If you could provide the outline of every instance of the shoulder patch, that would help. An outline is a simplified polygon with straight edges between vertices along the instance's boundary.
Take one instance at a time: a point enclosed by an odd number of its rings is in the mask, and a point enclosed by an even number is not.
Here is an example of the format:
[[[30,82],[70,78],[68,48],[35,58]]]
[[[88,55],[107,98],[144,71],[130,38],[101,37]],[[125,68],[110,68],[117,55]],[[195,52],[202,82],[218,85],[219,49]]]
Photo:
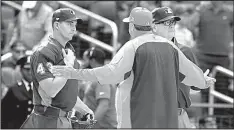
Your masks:
[[[59,52],[57,51],[55,50],[57,49],[50,47],[52,46],[46,46],[48,47],[43,47],[40,51],[40,53],[46,57],[47,58],[54,62],[56,59],[56,54],[57,56]]]

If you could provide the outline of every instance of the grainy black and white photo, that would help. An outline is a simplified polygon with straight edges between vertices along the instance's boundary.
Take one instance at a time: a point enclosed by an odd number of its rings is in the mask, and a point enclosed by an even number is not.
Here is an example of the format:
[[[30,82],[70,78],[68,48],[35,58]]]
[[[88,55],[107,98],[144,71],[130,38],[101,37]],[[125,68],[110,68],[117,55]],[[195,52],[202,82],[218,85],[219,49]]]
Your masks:
[[[205,129],[209,128],[216,129],[234,129],[233,82],[233,1],[7,1],[3,0],[1,6],[1,129]]]

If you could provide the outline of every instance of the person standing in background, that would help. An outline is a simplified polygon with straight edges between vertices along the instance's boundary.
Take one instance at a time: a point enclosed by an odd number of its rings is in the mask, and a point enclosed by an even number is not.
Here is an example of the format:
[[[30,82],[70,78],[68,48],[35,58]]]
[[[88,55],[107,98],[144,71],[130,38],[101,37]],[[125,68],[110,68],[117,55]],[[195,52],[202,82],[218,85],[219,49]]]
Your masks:
[[[117,117],[115,105],[115,98],[116,86],[114,85],[102,85],[97,82],[93,82],[91,83],[86,85],[85,89],[84,94],[83,102],[92,110],[94,111],[95,120],[97,120],[97,122],[94,126],[94,128],[99,129],[116,129],[117,127]],[[92,69],[93,68],[99,67],[104,65],[105,57],[105,53],[101,49],[92,47],[94,48],[89,49],[88,56],[89,61],[89,65]]]
[[[215,66],[219,65],[225,68],[228,68],[230,64],[229,54],[230,54],[231,43],[233,43],[233,11],[225,7],[223,1],[204,1],[196,8],[196,12],[191,16],[191,22],[194,29],[197,29],[196,44],[194,49],[200,68],[204,71],[208,69],[212,70]],[[227,94],[228,78],[221,73],[217,73],[216,77],[217,81],[215,87],[217,91],[222,91],[222,93]],[[206,91],[202,91],[202,102],[208,102],[208,90]],[[204,109],[204,114],[207,115],[207,109]]]
[[[7,86],[9,86],[16,83],[18,81],[22,79],[22,75],[21,74],[20,69],[17,64],[17,62],[18,60],[26,55],[26,48],[23,43],[22,41],[17,40],[9,47],[10,49],[11,54],[12,52],[12,56],[5,60],[1,62],[1,69],[2,73],[1,78],[2,83],[6,85]]]
[[[20,66],[20,72],[22,76],[22,79],[17,81],[17,83],[12,84],[14,85],[6,86],[9,88],[8,91],[3,99],[2,98],[1,105],[1,128],[6,129],[19,129],[21,125],[22,125],[24,121],[31,112],[33,108],[33,104],[32,101],[33,95],[32,91],[33,87],[31,73],[30,61],[30,57],[31,56],[27,55],[18,60],[16,64]]]
[[[186,11],[185,7],[179,6],[175,6],[174,11],[176,16],[180,17],[181,19],[175,26],[175,36],[177,41],[181,44],[187,46],[191,48],[194,47],[195,43],[194,38],[192,33],[187,27],[189,14],[187,10]]]
[[[52,27],[51,22],[52,24],[52,19],[53,10],[50,6],[46,5],[43,1],[23,1],[22,6],[23,10],[19,13],[18,18],[17,24],[14,32],[13,39],[18,39],[24,42],[28,50],[32,50],[35,46],[35,48],[42,43],[46,43],[48,36],[52,34]]]

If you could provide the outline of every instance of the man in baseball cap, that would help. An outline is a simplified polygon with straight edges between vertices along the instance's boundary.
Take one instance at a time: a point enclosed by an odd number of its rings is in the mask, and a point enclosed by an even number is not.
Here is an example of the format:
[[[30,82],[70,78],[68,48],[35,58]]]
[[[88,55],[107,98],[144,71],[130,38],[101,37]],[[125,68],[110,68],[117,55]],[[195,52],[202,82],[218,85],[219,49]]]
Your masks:
[[[57,10],[53,13],[52,20],[53,33],[48,39],[47,44],[42,45],[35,50],[32,55],[30,59],[31,70],[33,82],[33,88],[34,94],[33,99],[34,107],[33,111],[20,128],[72,128],[71,121],[77,111],[83,116],[87,115],[93,115],[90,117],[94,117],[93,111],[86,106],[81,100],[78,96],[78,80],[68,80],[64,78],[58,77],[54,77],[51,73],[51,65],[63,65],[65,64],[70,65],[78,69],[80,65],[76,60],[74,47],[69,42],[76,33],[76,29],[77,23],[81,23],[82,21],[80,18],[76,17],[75,13],[72,9],[66,8],[62,8]],[[71,62],[64,60],[64,57],[68,57],[75,60]]]
[[[174,14],[171,8],[167,7],[163,7],[161,8],[157,8],[152,11],[153,17],[154,20],[152,20],[156,23],[158,23],[170,20],[170,19],[174,19],[176,21],[180,21],[181,19],[180,17],[176,16],[174,16]]]
[[[153,33],[159,36],[161,36],[167,39],[172,41],[184,54],[189,60],[196,64],[196,58],[191,49],[191,48],[188,47],[178,43],[175,37],[175,27],[176,21],[180,21],[181,19],[180,17],[176,16],[174,16],[173,11],[168,7],[163,7],[161,8],[157,8],[152,11],[153,17],[153,22],[152,27]],[[212,84],[215,82],[215,79],[209,77],[204,75],[204,77],[206,81],[206,85],[207,87],[203,88],[199,88],[196,86],[191,86],[186,85],[183,83],[179,82],[179,87],[177,92],[178,102],[178,127],[181,128],[194,128],[194,125],[190,123],[190,122],[189,118],[185,109],[186,108],[190,107],[191,104],[190,97],[191,92],[197,92],[195,91],[191,91],[190,88],[194,90],[198,90],[207,88],[209,86],[209,83]],[[186,70],[188,74],[190,70]],[[183,77],[181,74],[179,78]]]
[[[159,35],[161,36],[168,39],[172,39],[174,37],[175,33],[175,26],[176,22],[181,20],[181,18],[177,16],[174,16],[172,9],[168,7],[160,7],[162,8],[157,8],[152,11],[153,18],[152,31],[157,34],[161,34]]]
[[[130,16],[126,18],[123,19],[123,22],[125,22],[129,23],[129,34],[130,34],[132,38],[131,39],[134,37],[141,35],[147,32],[147,31],[151,31],[151,24],[153,19],[152,14],[148,9],[141,7],[136,7],[130,12]]]
[[[61,22],[65,21],[66,22],[73,21],[77,20],[77,23],[80,24],[84,21],[80,18],[78,17],[77,17],[75,13],[72,9],[68,8],[63,8],[56,10],[53,14],[52,19],[52,23],[56,22],[54,21]]]

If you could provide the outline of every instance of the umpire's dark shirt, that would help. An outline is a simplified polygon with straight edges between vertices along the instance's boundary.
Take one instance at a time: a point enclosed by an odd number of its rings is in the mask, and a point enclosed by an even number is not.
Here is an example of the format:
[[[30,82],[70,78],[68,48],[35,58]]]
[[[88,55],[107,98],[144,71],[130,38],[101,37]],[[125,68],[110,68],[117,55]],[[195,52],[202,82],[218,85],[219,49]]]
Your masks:
[[[179,86],[178,97],[178,107],[181,108],[187,108],[191,105],[190,94],[190,87],[185,85],[186,84],[180,83],[179,84],[180,88]],[[180,45],[174,37],[172,40],[175,44],[184,54],[189,60],[196,64],[197,64],[197,60],[195,56],[192,51],[192,49],[187,46],[181,44]],[[181,78],[184,76],[180,75],[180,79]],[[193,87],[191,88],[195,89],[197,88]]]
[[[54,98],[52,98],[46,94],[46,92],[40,87],[39,82],[45,79],[50,78],[54,78],[53,74],[50,71],[51,64],[52,65],[65,65],[64,60],[63,62],[62,48],[64,48],[58,41],[51,37],[50,36],[48,44],[37,49],[33,54],[31,58],[32,77],[33,79],[34,89],[33,93],[34,91],[33,103],[36,105],[40,105],[51,106],[59,108],[65,111],[70,111],[74,106],[77,100],[78,92],[78,81],[74,79],[68,79],[64,87],[60,90]],[[71,48],[74,52],[74,49],[71,44],[67,43],[66,47]],[[78,62],[75,61],[74,68],[78,68],[79,66]],[[57,87],[55,86],[48,86],[51,87]]]

